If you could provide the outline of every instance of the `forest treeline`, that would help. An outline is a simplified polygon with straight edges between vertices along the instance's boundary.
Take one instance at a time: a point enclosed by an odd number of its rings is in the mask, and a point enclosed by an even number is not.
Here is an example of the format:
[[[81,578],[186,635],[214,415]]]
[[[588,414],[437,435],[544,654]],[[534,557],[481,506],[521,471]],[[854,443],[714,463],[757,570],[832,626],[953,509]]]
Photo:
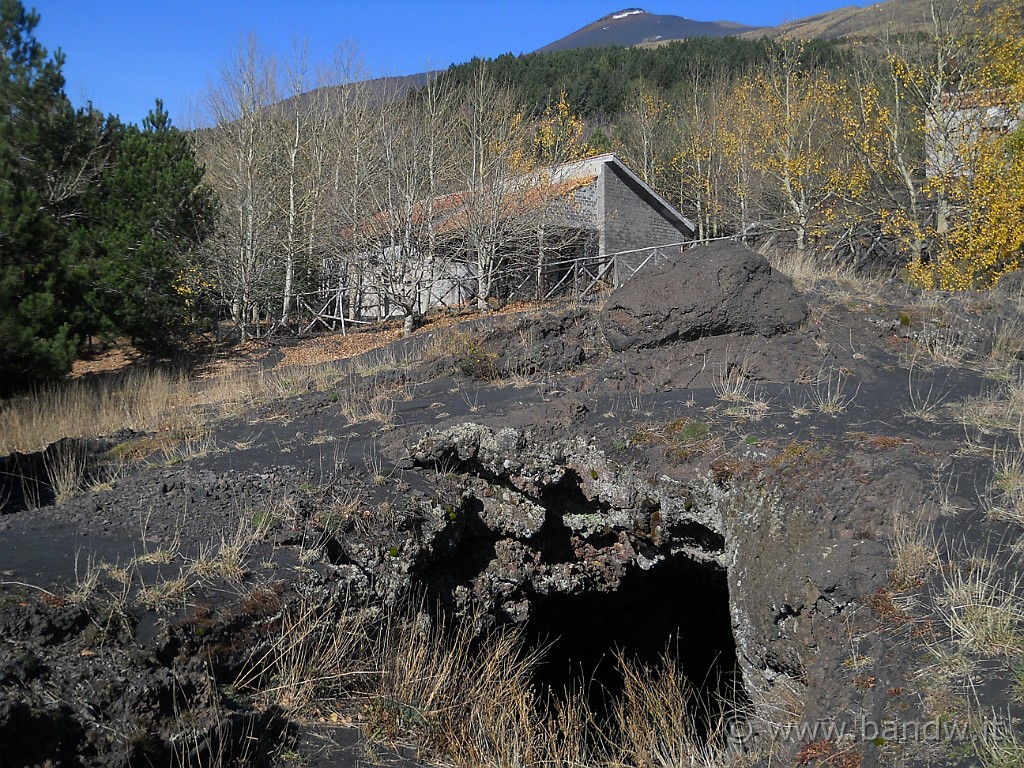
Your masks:
[[[734,235],[753,243],[767,238],[826,259],[893,270],[924,288],[985,289],[1018,265],[1024,236],[1024,184],[1016,184],[1023,162],[1016,131],[976,131],[980,99],[1008,119],[1024,101],[1019,8],[1010,3],[979,13],[956,3],[935,7],[933,32],[835,48],[833,44],[700,39],[651,49],[595,49],[476,61],[450,68],[410,95],[388,81],[368,81],[351,46],[324,67],[309,62],[301,46],[279,59],[252,40],[235,52],[206,101],[210,126],[197,135],[197,153],[221,202],[221,219],[206,250],[206,273],[225,314],[242,335],[289,323],[296,312],[358,317],[372,297],[413,326],[428,304],[424,299],[453,263],[469,265],[480,307],[502,291],[501,274],[513,268],[541,269],[564,245],[542,205],[523,206],[515,197],[524,187],[511,180],[529,178],[539,201],[560,193],[545,167],[610,149],[695,223],[700,240]],[[460,216],[442,216],[456,196]]]
[[[1024,100],[1020,9],[1008,2],[978,14],[964,6],[935,7],[932,33],[857,45],[701,39],[652,49],[593,49],[476,61],[451,68],[412,93],[395,81],[369,79],[353,46],[342,46],[331,62],[311,62],[302,45],[279,57],[251,38],[231,53],[203,100],[203,123],[184,133],[173,126],[159,102],[141,128],[71,105],[64,94],[60,57],[49,56],[31,36],[38,19],[15,0],[0,0],[3,8],[0,151],[0,389],[11,389],[64,374],[78,351],[91,341],[125,337],[157,353],[217,326],[241,336],[384,316],[401,316],[411,329],[430,305],[438,285],[458,270],[482,309],[501,299],[508,270],[541,278],[546,263],[573,245],[550,211],[566,187],[544,169],[597,152],[614,151],[695,223],[699,239],[733,236],[755,243],[768,238],[824,259],[893,270],[920,288],[983,290],[1019,266],[1024,233],[1024,139],[1017,123]]]
[[[537,114],[564,96],[580,117],[599,125],[621,114],[638,88],[643,84],[656,89],[664,100],[673,101],[683,99],[694,78],[728,77],[750,72],[766,66],[784,50],[780,44],[766,39],[725,38],[697,38],[649,48],[616,46],[571,49],[547,53],[513,55],[505,54],[493,59],[476,58],[467,63],[452,65],[442,75],[451,84],[456,86],[470,83],[481,67],[485,67],[495,80],[511,84],[521,96],[525,107]],[[826,69],[838,72],[851,59],[835,41],[807,41],[795,54],[803,69]]]

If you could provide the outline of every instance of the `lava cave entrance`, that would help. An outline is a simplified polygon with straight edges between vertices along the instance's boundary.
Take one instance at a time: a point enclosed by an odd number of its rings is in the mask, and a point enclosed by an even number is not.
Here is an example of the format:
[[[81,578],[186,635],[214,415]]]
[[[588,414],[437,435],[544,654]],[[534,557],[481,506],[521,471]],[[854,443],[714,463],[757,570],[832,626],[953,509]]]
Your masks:
[[[589,702],[597,713],[606,715],[623,688],[617,657],[655,669],[666,652],[679,665],[695,691],[697,713],[721,712],[721,701],[740,703],[743,693],[731,623],[726,572],[678,554],[646,571],[637,568],[624,576],[617,591],[535,596],[526,631],[527,644],[548,648],[534,678],[536,683],[556,697],[571,689],[587,691]]]

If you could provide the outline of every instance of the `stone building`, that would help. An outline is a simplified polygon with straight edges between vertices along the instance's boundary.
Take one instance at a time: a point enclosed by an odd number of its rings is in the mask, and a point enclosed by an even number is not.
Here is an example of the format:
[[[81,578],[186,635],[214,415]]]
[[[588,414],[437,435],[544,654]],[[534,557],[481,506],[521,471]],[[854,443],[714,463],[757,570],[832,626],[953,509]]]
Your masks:
[[[347,317],[378,318],[407,313],[413,297],[418,315],[435,306],[463,305],[477,299],[480,267],[470,235],[480,205],[502,208],[492,225],[498,234],[501,264],[488,297],[498,301],[548,298],[618,286],[644,265],[671,256],[694,238],[695,226],[613,154],[609,153],[544,169],[504,183],[502,189],[476,193],[493,199],[483,202],[464,190],[420,202],[410,214],[416,229],[422,233],[425,219],[430,221],[432,256],[424,258],[423,236],[395,245],[395,217],[383,212],[361,224],[364,242],[380,242],[379,253],[362,251],[343,265],[344,281],[334,284],[338,307]]]
[[[999,88],[979,91],[950,93],[943,96],[927,114],[925,128],[926,175],[929,179],[971,176],[971,157],[980,140],[986,137],[1010,135],[1018,129],[1024,119],[1024,106],[1008,91]]]
[[[550,171],[557,178],[571,179],[588,178],[591,182],[573,192],[586,214],[575,221],[596,234],[595,256],[603,258],[628,252],[644,252],[656,247],[675,246],[693,240],[695,233],[695,226],[653,189],[641,179],[613,153],[609,153],[556,167]]]

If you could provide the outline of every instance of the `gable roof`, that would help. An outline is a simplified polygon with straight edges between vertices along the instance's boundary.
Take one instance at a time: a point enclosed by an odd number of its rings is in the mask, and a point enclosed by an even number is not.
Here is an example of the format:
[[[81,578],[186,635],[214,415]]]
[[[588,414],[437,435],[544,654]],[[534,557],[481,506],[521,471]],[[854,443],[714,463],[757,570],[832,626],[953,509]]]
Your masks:
[[[672,226],[687,238],[693,237],[697,228],[685,217],[622,162],[614,152],[547,167],[510,181],[511,186],[524,190],[522,194],[508,199],[516,215],[552,205],[599,181],[602,166],[612,172]],[[411,211],[414,225],[423,226],[429,216],[432,220],[435,234],[442,235],[456,232],[468,222],[469,193],[465,191],[459,191],[416,202]],[[388,227],[388,212],[381,211],[360,222],[359,229],[372,231]],[[543,182],[531,184],[531,179],[543,178]]]
[[[424,226],[428,218],[432,220],[435,234],[444,235],[457,231],[466,225],[469,215],[470,196],[465,190],[437,196],[431,199],[417,201],[411,208],[412,223],[418,227]],[[523,214],[552,205],[557,201],[567,198],[576,191],[597,181],[597,175],[581,175],[560,179],[552,177],[550,183],[523,188],[522,194],[507,199],[506,203],[514,214]],[[389,223],[387,211],[380,211],[361,221],[359,226],[364,231],[374,232],[378,227],[386,229]]]

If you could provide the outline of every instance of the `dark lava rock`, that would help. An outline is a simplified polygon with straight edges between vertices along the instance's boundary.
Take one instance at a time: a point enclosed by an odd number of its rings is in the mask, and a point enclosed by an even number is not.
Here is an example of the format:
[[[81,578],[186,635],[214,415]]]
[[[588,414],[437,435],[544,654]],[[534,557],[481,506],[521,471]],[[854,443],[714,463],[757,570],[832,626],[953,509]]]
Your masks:
[[[730,333],[758,334],[767,337],[795,329],[809,316],[807,305],[787,277],[774,272],[764,257],[739,244],[723,242],[690,250],[661,266],[644,270],[613,293],[601,315],[601,324],[611,348],[616,352],[633,348],[648,348]]]
[[[1024,270],[1017,270],[1002,276],[997,284],[996,288],[998,292],[1011,297],[1018,297],[1024,295]]]
[[[85,629],[89,624],[89,615],[82,606],[59,602],[52,607],[26,601],[6,607],[0,617],[0,638],[7,640],[17,640],[44,645],[51,645],[62,642]]]
[[[102,456],[115,445],[129,439],[138,433],[125,429],[105,438],[63,438],[47,446],[45,450],[31,453],[14,452],[6,456],[0,456],[0,514],[8,514],[54,503],[56,499],[56,481],[52,475],[67,465],[79,465],[83,474],[83,486],[101,478]]]
[[[74,718],[70,707],[63,705],[46,710],[32,707],[7,695],[6,691],[0,691],[0,767],[40,765],[73,765],[78,763],[75,757],[78,746],[82,738],[82,729]]]

